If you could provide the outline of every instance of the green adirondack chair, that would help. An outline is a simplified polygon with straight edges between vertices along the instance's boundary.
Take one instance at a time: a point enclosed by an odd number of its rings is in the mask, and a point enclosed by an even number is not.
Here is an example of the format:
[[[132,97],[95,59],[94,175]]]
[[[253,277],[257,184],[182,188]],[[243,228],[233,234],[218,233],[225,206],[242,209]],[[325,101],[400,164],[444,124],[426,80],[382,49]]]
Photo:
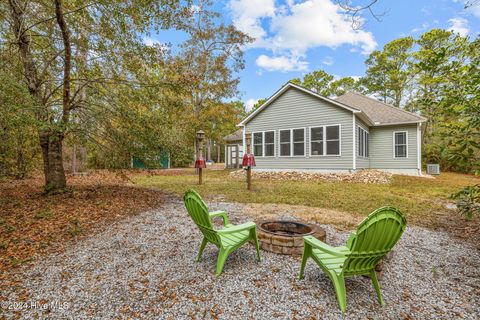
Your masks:
[[[218,256],[216,270],[216,277],[221,274],[226,260],[231,253],[251,239],[254,243],[256,248],[258,262],[261,260],[257,235],[256,232],[256,224],[253,222],[249,222],[239,225],[230,225],[227,213],[223,211],[208,212],[208,207],[196,191],[189,189],[184,196],[184,203],[189,214],[192,219],[199,228],[204,237],[196,261],[200,261],[203,252],[208,242],[212,243],[218,247],[220,251]],[[211,221],[217,217],[223,218],[224,229],[215,230]]]
[[[304,236],[304,251],[302,259],[299,277],[300,279],[304,278],[305,264],[310,256],[329,277],[332,281],[335,288],[337,298],[341,311],[345,313],[346,307],[346,292],[344,278],[349,276],[360,275],[364,275],[370,277],[376,290],[379,302],[383,306],[383,302],[377,277],[375,271],[375,267],[382,257],[384,257],[390,251],[400,238],[406,227],[406,220],[399,210],[392,207],[383,207],[373,212],[362,222],[358,226],[356,231],[351,234],[347,242],[346,246],[332,247],[317,239],[311,236]]]

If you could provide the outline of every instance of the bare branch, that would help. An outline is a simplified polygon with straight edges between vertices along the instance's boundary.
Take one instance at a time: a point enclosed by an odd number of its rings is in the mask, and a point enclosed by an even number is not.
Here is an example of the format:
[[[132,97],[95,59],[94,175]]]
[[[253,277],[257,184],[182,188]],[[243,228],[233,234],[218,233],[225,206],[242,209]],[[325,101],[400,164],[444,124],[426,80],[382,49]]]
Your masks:
[[[349,14],[350,14],[352,21],[352,28],[355,30],[361,29],[364,24],[361,15],[362,11],[368,11],[372,17],[376,20],[380,22],[384,16],[388,13],[388,11],[376,12],[373,10],[373,6],[379,1],[377,0],[370,0],[365,4],[357,6],[353,4],[351,0],[335,0],[335,3]],[[474,0],[479,2],[480,0]]]

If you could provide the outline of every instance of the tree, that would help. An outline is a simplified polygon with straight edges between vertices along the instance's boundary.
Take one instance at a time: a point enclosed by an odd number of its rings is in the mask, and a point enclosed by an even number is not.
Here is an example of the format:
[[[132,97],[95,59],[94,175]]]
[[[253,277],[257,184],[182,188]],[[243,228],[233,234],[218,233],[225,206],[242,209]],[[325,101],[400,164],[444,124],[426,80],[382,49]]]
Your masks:
[[[372,52],[366,61],[367,70],[363,81],[369,93],[373,93],[381,97],[382,101],[386,103],[390,103],[399,108],[404,99],[404,95],[413,77],[410,66],[412,62],[412,58],[411,51],[414,44],[414,40],[411,36],[394,40],[386,44],[382,51],[376,51]]]
[[[204,129],[205,123],[205,118],[203,114],[208,107],[224,105],[221,100],[235,97],[238,93],[237,88],[239,81],[237,72],[244,68],[243,51],[241,47],[254,40],[231,25],[217,22],[219,14],[210,10],[211,2],[207,0],[201,0],[194,8],[191,18],[186,20],[182,26],[190,38],[181,45],[181,53],[177,58],[178,72],[184,76],[186,86],[185,95],[188,106],[193,112],[188,115],[190,122],[190,136],[193,141],[196,130]],[[211,137],[207,136],[207,147],[212,145]]]
[[[73,1],[55,0],[53,4],[29,0],[11,0],[0,4],[1,16],[8,16],[8,20],[0,26],[4,41],[1,46],[16,45],[15,57],[21,62],[25,85],[33,101],[39,142],[42,152],[46,191],[61,191],[67,186],[62,161],[62,144],[72,125],[71,119],[75,113],[88,113],[90,105],[95,105],[94,101],[88,99],[84,92],[97,90],[113,84],[129,85],[132,70],[141,67],[147,60],[140,35],[152,28],[168,28],[181,21],[183,16],[189,13],[175,1],[105,0],[85,3]]]
[[[295,78],[290,81],[293,83],[298,84],[321,95],[327,96],[331,95],[329,84],[333,81],[334,77],[326,72],[322,70],[318,70],[307,74],[300,80],[299,78]]]
[[[336,80],[332,81],[329,86],[329,90],[332,96],[339,96],[344,94],[348,92],[357,92],[362,93],[366,91],[360,79],[355,79],[352,77],[346,77]]]

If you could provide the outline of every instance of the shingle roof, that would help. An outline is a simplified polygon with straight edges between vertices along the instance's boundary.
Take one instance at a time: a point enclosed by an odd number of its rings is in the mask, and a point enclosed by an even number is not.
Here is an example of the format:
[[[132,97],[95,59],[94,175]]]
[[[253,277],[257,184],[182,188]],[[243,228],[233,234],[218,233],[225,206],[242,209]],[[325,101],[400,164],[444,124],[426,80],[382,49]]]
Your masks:
[[[236,141],[243,140],[243,133],[242,129],[240,129],[235,132],[231,134],[224,137],[223,140],[228,141]]]
[[[408,112],[393,106],[355,92],[349,92],[335,99],[337,101],[348,106],[361,110],[375,125],[383,125],[401,123],[413,123],[422,122],[426,120],[425,118],[411,112]]]

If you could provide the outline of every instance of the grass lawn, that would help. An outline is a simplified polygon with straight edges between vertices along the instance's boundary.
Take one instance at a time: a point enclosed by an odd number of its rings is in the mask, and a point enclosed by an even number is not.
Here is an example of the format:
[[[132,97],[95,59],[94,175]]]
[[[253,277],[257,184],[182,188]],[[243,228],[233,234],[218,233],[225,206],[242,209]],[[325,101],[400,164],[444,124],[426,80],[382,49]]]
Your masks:
[[[445,205],[451,201],[447,197],[462,187],[476,183],[480,183],[480,179],[474,176],[454,173],[443,173],[434,179],[396,175],[390,184],[370,184],[343,182],[293,181],[283,181],[263,179],[253,180],[253,191],[247,192],[245,180],[231,178],[228,170],[205,170],[203,186],[197,185],[197,177],[193,169],[184,169],[173,174],[168,171],[162,172],[157,171],[155,175],[138,175],[133,179],[136,184],[173,193],[180,196],[189,188],[194,188],[203,196],[208,199],[219,199],[231,202],[299,205],[337,210],[357,216],[364,216],[379,207],[389,205],[395,206],[405,213],[409,223],[430,227],[448,226],[452,222],[463,225],[465,220],[453,210],[447,209]],[[469,223],[478,226],[477,220]]]

